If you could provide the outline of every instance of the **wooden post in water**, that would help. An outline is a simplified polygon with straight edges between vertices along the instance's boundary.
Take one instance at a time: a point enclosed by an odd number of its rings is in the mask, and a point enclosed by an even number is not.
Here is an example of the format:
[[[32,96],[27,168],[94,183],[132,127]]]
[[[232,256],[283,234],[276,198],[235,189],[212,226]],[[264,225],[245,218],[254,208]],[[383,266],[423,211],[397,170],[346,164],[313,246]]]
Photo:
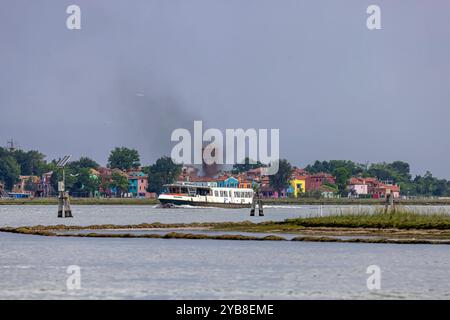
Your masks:
[[[70,203],[69,195],[68,192],[62,191],[60,191],[59,194],[58,214],[58,217],[61,218],[73,217],[71,210]]]
[[[390,192],[386,194],[385,201],[385,213],[391,212],[395,212],[394,196],[392,192]]]
[[[258,208],[259,216],[264,216],[263,210],[263,206],[262,201],[260,194],[260,189],[259,185],[260,184],[256,185],[254,189],[251,207],[250,217],[255,215],[256,205],[258,205]]]
[[[71,210],[70,204],[69,193],[65,191],[65,174],[64,167],[67,163],[71,157],[72,156],[68,155],[58,162],[57,165],[58,168],[62,168],[63,177],[62,181],[58,181],[58,218],[62,218],[73,217]]]

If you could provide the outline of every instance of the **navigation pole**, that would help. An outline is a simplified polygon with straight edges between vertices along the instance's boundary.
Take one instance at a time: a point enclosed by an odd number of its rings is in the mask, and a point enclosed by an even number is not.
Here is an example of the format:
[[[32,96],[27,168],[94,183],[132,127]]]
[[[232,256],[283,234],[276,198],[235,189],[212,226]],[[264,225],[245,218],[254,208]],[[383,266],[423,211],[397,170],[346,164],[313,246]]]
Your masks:
[[[256,205],[258,205],[258,208],[259,216],[264,216],[263,210],[263,206],[262,201],[260,194],[260,183],[256,183],[254,186],[254,190],[253,195],[251,207],[250,216],[254,216],[255,215]]]
[[[58,181],[58,191],[59,195],[58,198],[58,218],[62,218],[73,217],[71,210],[70,203],[69,194],[65,190],[65,172],[64,168],[65,166],[68,162],[71,157],[71,155],[65,155],[57,164],[57,168],[62,169],[62,181]]]

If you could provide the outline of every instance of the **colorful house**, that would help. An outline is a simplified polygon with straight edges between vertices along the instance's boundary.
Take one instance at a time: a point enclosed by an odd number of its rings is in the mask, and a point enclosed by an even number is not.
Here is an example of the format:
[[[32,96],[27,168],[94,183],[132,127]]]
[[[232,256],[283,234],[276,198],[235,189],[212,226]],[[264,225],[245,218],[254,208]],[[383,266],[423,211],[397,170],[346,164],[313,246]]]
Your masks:
[[[373,198],[385,198],[387,194],[392,193],[394,198],[398,198],[400,195],[400,186],[390,183],[380,181],[376,178],[372,177],[365,178],[357,177],[352,177],[349,181],[348,187],[349,191],[349,197],[359,197],[362,195],[367,195]]]
[[[392,194],[394,198],[399,198],[400,196],[400,186],[391,184],[379,183],[378,185],[371,188],[370,189],[370,194],[371,194],[373,198],[386,198],[387,193],[388,194]]]
[[[110,168],[100,167],[95,170],[99,173],[100,177],[100,182],[99,193],[104,195],[108,197],[115,195],[117,196],[119,191],[116,187],[111,187],[110,184],[112,181],[112,177],[114,173],[116,173],[128,178],[128,177],[127,173],[126,173],[121,170],[116,168],[112,169]]]
[[[13,197],[22,197],[20,198],[30,197],[34,196],[34,194],[41,179],[37,176],[26,176],[20,175],[19,178],[19,182],[14,185],[13,188],[11,195],[12,194],[16,195]],[[23,194],[23,197],[18,195]]]
[[[365,178],[353,177],[349,180],[348,187],[349,192],[348,197],[358,198],[362,196],[368,195],[369,191],[369,185],[373,184],[374,178]]]
[[[148,176],[143,173],[144,172],[138,171],[133,171],[128,174],[129,186],[129,193],[134,197],[147,197],[148,195],[147,189],[148,187]]]
[[[238,188],[247,188],[251,189],[253,186],[253,185],[252,181],[248,180],[240,180],[239,183]]]
[[[289,186],[286,191],[288,195],[296,197],[300,194],[306,192],[306,180],[308,176],[307,172],[303,169],[297,168],[299,167],[294,167],[292,171],[291,178],[289,182]]]
[[[288,193],[292,194],[294,197],[298,197],[299,194],[302,193],[306,192],[306,180],[304,179],[292,179],[290,182],[290,188],[288,189]]]
[[[108,168],[104,167],[100,167],[96,169],[100,174],[100,178],[101,180],[99,189],[100,193],[105,195],[109,197],[116,193],[117,190],[112,190],[116,188],[112,188],[108,186],[112,181],[112,177],[113,169]]]
[[[239,184],[239,180],[233,177],[227,177],[225,176],[218,179],[217,180],[217,187],[230,188],[238,188]]]
[[[247,188],[251,189],[253,186],[253,181],[248,178],[246,173],[242,173],[237,176],[238,182],[239,180],[238,188]]]
[[[51,185],[51,178],[53,174],[53,171],[49,171],[51,172],[44,173],[41,178],[39,184],[38,182],[36,193],[35,191],[35,196],[38,197],[48,197],[52,195],[53,189]]]
[[[331,174],[325,173],[316,173],[318,174],[308,175],[306,179],[306,190],[309,191],[315,191],[319,190],[321,186],[327,183],[333,184],[335,183],[335,179]]]

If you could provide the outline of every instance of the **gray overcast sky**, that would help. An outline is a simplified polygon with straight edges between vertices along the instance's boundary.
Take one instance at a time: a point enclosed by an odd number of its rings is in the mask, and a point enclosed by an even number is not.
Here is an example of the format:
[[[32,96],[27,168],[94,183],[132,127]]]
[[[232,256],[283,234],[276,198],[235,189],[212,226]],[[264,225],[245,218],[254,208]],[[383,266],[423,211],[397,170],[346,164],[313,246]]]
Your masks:
[[[104,165],[111,148],[123,145],[138,148],[145,164],[171,151],[170,132],[177,127],[192,128],[194,119],[204,120],[207,127],[223,128],[280,128],[280,153],[296,165],[303,166],[315,160],[346,159],[362,162],[403,160],[409,162],[414,173],[423,174],[428,168],[437,176],[450,178],[450,89],[450,1],[399,1],[331,0],[149,0],[44,1],[1,0],[0,8],[0,145],[10,138],[17,140],[24,149],[38,149],[51,158],[67,153],[90,156]],[[71,31],[66,28],[66,6],[77,3],[82,9],[82,31]],[[379,4],[382,11],[382,30],[369,31],[366,27],[366,9],[369,4]]]

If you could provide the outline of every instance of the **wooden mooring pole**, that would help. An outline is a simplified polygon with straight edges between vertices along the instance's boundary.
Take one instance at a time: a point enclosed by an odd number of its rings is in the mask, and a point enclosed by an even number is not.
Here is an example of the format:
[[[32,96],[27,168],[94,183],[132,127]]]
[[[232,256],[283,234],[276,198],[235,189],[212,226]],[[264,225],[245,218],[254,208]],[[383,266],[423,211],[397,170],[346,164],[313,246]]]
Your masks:
[[[59,194],[58,214],[58,217],[61,218],[73,217],[70,205],[70,200],[68,192],[62,191],[60,191]]]
[[[395,212],[395,209],[394,196],[392,192],[388,193],[387,193],[385,197],[385,213],[392,212],[390,213]]]
[[[62,169],[62,173],[63,177],[62,181],[58,181],[58,218],[62,218],[73,217],[70,205],[70,200],[69,193],[65,191],[65,173],[64,166],[66,165],[69,160],[71,156],[69,155],[67,156],[66,156],[57,163],[57,167]]]
[[[257,186],[254,191],[253,194],[252,202],[251,207],[250,216],[255,216],[256,205],[258,205],[258,210],[259,216],[264,216],[263,210],[263,206],[262,201],[260,194],[259,186]]]

